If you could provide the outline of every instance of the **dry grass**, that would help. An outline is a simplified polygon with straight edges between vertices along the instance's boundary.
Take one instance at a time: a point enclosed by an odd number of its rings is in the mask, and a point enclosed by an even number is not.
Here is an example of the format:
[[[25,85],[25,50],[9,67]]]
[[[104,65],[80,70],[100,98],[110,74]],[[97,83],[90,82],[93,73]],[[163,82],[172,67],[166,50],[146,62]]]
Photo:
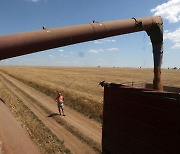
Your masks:
[[[8,89],[0,79],[0,96],[6,103],[10,110],[17,119],[21,124],[24,129],[26,130],[30,137],[37,145],[38,146],[41,153],[70,153],[70,151],[69,150],[65,148],[64,143],[57,138],[38,118],[32,113],[26,105]]]
[[[66,104],[91,117],[100,121],[102,118],[102,112],[103,92],[103,88],[98,87],[98,83],[103,80],[111,82],[121,83],[130,82],[147,82],[152,83],[153,77],[153,69],[144,69],[122,68],[95,68],[73,67],[33,67],[17,66],[15,67],[0,67],[0,69],[28,84],[36,88],[37,89],[42,91],[48,95],[54,97],[56,90],[62,91],[66,98]],[[162,74],[163,84],[168,85],[180,87],[180,70],[167,70],[163,69]]]

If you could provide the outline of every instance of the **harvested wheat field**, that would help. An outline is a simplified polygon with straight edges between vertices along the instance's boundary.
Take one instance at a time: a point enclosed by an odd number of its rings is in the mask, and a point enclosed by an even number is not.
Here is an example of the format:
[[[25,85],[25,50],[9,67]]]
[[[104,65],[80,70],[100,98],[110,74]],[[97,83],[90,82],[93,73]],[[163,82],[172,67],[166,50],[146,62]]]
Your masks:
[[[94,119],[101,120],[102,116],[98,114],[102,112],[103,92],[103,88],[98,87],[98,83],[103,80],[110,82],[122,83],[133,82],[141,82],[146,83],[144,82],[152,83],[153,77],[153,69],[144,69],[122,68],[101,68],[67,67],[34,67],[14,66],[12,67],[0,67],[1,71],[5,72],[10,75],[19,80],[39,90],[52,97],[54,97],[57,90],[62,92],[66,96],[67,100],[72,100],[67,102],[67,106],[68,105],[74,108],[80,112],[85,114]],[[162,78],[163,84],[171,86],[180,87],[180,70],[172,70],[162,69]]]
[[[42,153],[101,153],[101,147],[102,129],[101,124],[102,118],[103,96],[103,88],[97,85],[100,81],[104,80],[108,82],[125,83],[129,82],[146,83],[152,83],[153,75],[153,69],[114,68],[101,68],[67,67],[39,67],[17,66],[0,66],[0,96],[7,105],[13,114],[18,120]],[[176,87],[180,87],[180,70],[169,70],[163,69],[162,74],[163,84]],[[66,116],[62,117],[58,115],[56,103],[54,101],[57,91],[61,91],[65,97],[65,112]]]

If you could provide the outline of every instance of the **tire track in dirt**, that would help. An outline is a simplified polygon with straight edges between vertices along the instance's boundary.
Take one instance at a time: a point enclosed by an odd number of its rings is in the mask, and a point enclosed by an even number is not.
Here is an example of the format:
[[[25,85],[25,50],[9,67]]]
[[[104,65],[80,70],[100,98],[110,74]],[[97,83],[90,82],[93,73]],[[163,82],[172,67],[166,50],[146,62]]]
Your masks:
[[[66,116],[65,116],[64,120],[81,131],[84,134],[100,145],[101,145],[102,131],[102,129],[101,124],[84,116],[81,114],[66,106],[65,107],[65,112]],[[33,98],[39,102],[41,102],[43,106],[44,106],[52,111],[52,113],[57,112],[57,106],[53,99],[50,97],[29,86],[17,80],[6,74],[2,73],[1,73],[4,77],[10,81],[15,85],[26,93]]]
[[[101,125],[98,123],[89,119],[73,110],[67,107],[65,109],[66,113],[66,117],[61,117],[68,123],[69,123],[73,126],[79,130],[84,134],[89,137],[94,141],[100,145],[101,141]],[[4,77],[11,82],[16,86],[33,98],[39,102],[41,102],[43,106],[49,109],[54,113],[54,111],[57,111],[56,103],[53,103],[53,99],[45,95],[31,87],[30,87],[19,81],[3,73],[1,73],[3,76]],[[37,115],[38,113],[42,113],[39,116],[41,116],[42,120],[43,121],[47,121],[47,114],[40,111],[38,110],[43,110],[37,107],[34,107],[37,111]],[[55,128],[59,127],[59,123],[58,125],[55,121],[53,125],[55,126],[49,126],[53,128],[55,132]],[[27,101],[24,95],[23,96],[22,94],[21,99],[25,99],[22,101],[25,102]],[[18,93],[15,95],[20,95],[20,92],[17,92],[17,90],[14,90],[14,93]],[[77,141],[75,144],[76,148],[79,144]],[[71,141],[73,139],[71,138],[70,138],[66,140],[69,141],[67,140]],[[85,152],[87,153],[91,153],[93,152],[89,149],[91,151]],[[31,107],[33,107],[33,104],[31,102]],[[82,147],[81,147],[82,149],[86,147]],[[67,146],[70,150],[69,146]],[[72,147],[74,146],[72,145],[71,145]],[[67,136],[69,135],[64,135]],[[87,145],[85,146],[88,147]]]
[[[65,146],[69,149],[70,149],[72,153],[78,153],[76,154],[83,153],[91,154],[96,153],[92,148],[87,145],[88,144],[83,143],[63,127],[57,123],[54,119],[50,118],[47,117],[47,113],[41,108],[30,100],[30,99],[21,92],[15,87],[9,83],[2,79],[4,82],[8,87],[15,95],[19,97],[19,98],[34,114],[50,129],[60,140],[64,141]]]

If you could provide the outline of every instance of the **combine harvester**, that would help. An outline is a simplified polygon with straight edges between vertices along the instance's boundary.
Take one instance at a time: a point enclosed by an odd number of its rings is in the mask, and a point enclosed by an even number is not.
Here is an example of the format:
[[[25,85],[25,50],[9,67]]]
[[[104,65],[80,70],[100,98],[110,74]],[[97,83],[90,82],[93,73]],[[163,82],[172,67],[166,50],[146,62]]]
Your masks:
[[[180,153],[180,118],[179,93],[171,92],[163,92],[163,88],[161,80],[161,67],[163,52],[163,23],[161,17],[155,15],[154,17],[138,18],[105,22],[98,22],[94,21],[89,24],[81,25],[50,29],[43,28],[42,30],[8,35],[0,36],[0,60],[50,49],[83,42],[130,33],[141,31],[146,31],[150,38],[153,47],[154,65],[154,70],[153,89],[145,88],[137,88],[120,84],[102,82],[101,85],[104,86],[104,101],[103,122],[103,126],[102,149],[103,153],[120,153],[124,154],[137,153],[149,153],[153,154],[158,153]]]

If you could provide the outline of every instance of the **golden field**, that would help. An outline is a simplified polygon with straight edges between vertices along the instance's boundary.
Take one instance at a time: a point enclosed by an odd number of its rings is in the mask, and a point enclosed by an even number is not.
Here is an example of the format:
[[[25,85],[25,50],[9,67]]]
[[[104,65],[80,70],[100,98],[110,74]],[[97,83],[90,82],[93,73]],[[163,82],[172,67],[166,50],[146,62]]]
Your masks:
[[[23,128],[34,142],[34,143],[39,149],[41,153],[70,153],[69,149],[66,148],[63,142],[64,141],[59,140],[56,135],[53,134],[49,128],[45,126],[45,125],[29,108],[15,95],[14,94],[0,79],[0,98],[7,103],[4,104],[6,104],[13,115],[21,125]],[[19,132],[16,129],[15,128],[15,133]],[[11,125],[10,123],[10,127],[14,127]],[[7,120],[8,122],[8,117]],[[0,152],[1,154],[1,150]]]
[[[131,82],[135,82],[152,83],[153,77],[153,69],[146,69],[124,68],[109,68],[73,67],[41,67],[19,66],[1,66],[0,70],[5,72],[22,81],[45,93],[50,96],[54,97],[57,90],[62,92],[66,97],[70,104],[66,104],[76,109],[81,112],[86,114],[91,117],[99,120],[102,116],[103,89],[102,87],[98,86],[98,83],[103,80],[110,82],[122,83]],[[162,81],[164,85],[172,86],[176,87],[180,87],[180,70],[174,70],[162,69]],[[92,112],[96,115],[89,115],[88,112]],[[85,110],[86,106],[90,111]],[[77,109],[80,107],[82,109]]]

